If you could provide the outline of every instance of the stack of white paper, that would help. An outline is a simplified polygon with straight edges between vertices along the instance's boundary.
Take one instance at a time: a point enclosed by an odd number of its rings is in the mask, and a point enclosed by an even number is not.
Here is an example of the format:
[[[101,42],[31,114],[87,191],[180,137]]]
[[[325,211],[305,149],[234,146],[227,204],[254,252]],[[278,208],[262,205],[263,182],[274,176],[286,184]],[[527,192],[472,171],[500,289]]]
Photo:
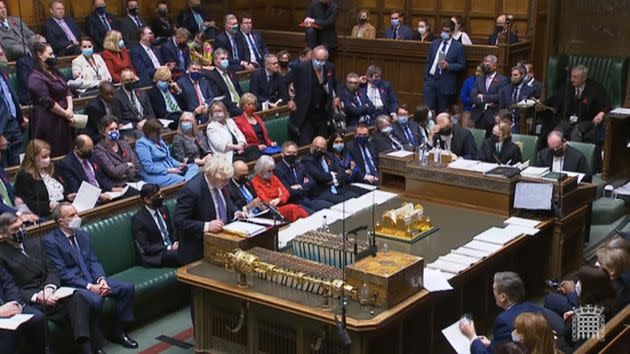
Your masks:
[[[480,260],[488,256],[489,254],[488,252],[464,247],[460,247],[451,251],[451,253],[466,256],[470,258],[474,258],[478,260]]]
[[[434,262],[427,265],[427,267],[455,274],[457,274],[469,267],[468,266],[457,263],[453,263],[438,259]]]
[[[473,237],[475,241],[476,240],[499,245],[504,245],[511,241],[522,234],[519,230],[511,229],[502,229],[497,227],[493,227]]]
[[[473,160],[462,159],[458,159],[448,164],[448,168],[467,170],[472,170],[470,169],[481,161]]]
[[[487,252],[486,256],[491,254],[501,249],[503,245],[494,244],[476,240],[473,240],[463,246],[465,248],[473,249],[485,252]]]
[[[582,183],[581,182],[585,175],[584,173],[579,173],[575,172],[567,171],[562,170],[561,172],[566,174],[570,177],[578,176],[577,177],[578,179],[578,183]]]
[[[143,186],[147,183],[143,181],[139,181],[137,182],[129,182],[125,183],[128,184],[126,185],[139,191],[140,191],[142,187]]]
[[[531,236],[535,235],[540,231],[538,228],[534,228],[517,225],[507,225],[504,230],[509,230],[510,232],[523,234]]]
[[[354,186],[371,191],[372,191],[378,188],[378,186],[362,183],[353,183],[350,185]]]
[[[17,314],[13,316],[5,318],[0,318],[0,329],[7,330],[16,330],[19,326],[27,321],[34,315],[30,314]]]
[[[549,172],[549,168],[547,167],[535,167],[532,166],[528,167],[522,171],[521,170],[521,175],[535,177],[540,177],[545,174]]]
[[[438,291],[453,290],[452,286],[448,282],[446,276],[440,270],[436,269],[426,268],[425,266],[423,274],[423,285],[426,290],[430,292]]]
[[[438,259],[443,261],[461,264],[466,266],[470,266],[478,262],[478,259],[455,253],[449,253],[449,254],[439,257]]]
[[[479,163],[472,166],[469,170],[472,171],[484,173],[484,174],[493,169],[499,166],[499,165],[495,163],[479,162]]]
[[[371,193],[375,193],[373,195],[374,204],[375,203],[379,205],[384,203],[392,199],[397,197],[397,194],[380,190],[376,190]]]
[[[236,221],[229,224],[223,226],[224,231],[239,235],[242,235],[246,237],[251,237],[260,234],[266,230],[266,226],[246,222],[242,221]]]
[[[123,196],[127,191],[129,187],[130,186],[125,186],[122,191],[118,192],[113,192],[113,191],[102,193],[109,196],[112,200]]]
[[[409,156],[413,155],[414,153],[409,151],[403,150],[400,150],[392,152],[386,154],[387,156],[403,158]]]
[[[517,217],[511,217],[505,220],[504,219],[504,224],[516,225],[533,228],[537,227],[540,223],[540,221],[539,220],[529,219]]]
[[[627,183],[619,187],[614,190],[615,193],[621,195],[630,195],[630,182]]]
[[[94,208],[102,190],[84,181],[81,184],[74,201],[73,200],[73,205],[79,213]]]

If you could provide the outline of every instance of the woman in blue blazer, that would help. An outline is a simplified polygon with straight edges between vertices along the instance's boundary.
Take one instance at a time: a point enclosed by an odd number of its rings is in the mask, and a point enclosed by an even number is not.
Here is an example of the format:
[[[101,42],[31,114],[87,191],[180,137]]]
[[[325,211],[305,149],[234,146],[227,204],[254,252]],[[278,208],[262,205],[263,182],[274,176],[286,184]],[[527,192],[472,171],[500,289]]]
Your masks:
[[[157,184],[163,187],[187,181],[197,174],[199,168],[194,164],[182,164],[171,156],[168,145],[160,138],[160,132],[163,126],[157,119],[153,118],[146,121],[143,127],[144,136],[136,142],[136,152],[141,165],[140,176],[144,182]]]

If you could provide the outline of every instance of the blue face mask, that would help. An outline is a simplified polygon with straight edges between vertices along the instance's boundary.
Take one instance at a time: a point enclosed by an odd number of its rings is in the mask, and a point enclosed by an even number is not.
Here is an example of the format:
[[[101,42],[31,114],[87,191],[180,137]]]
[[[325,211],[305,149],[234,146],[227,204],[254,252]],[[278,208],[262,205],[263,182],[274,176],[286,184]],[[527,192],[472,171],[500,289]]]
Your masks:
[[[267,173],[263,173],[262,178],[266,180],[270,180],[272,178],[273,174],[273,172],[265,172]]]
[[[164,90],[166,90],[168,87],[169,83],[165,81],[158,81],[157,85],[159,89]]]
[[[389,126],[384,128],[380,131],[385,134],[390,134],[392,132],[392,128],[393,127]]]
[[[222,59],[220,63],[221,67],[223,70],[227,70],[229,65],[229,63],[228,59]]]
[[[182,122],[180,126],[183,132],[186,133],[190,133],[193,129],[193,123],[191,122]]]
[[[451,34],[446,32],[441,32],[441,35],[440,35],[443,41],[446,41],[450,39],[451,38]]]
[[[194,81],[198,81],[201,77],[202,76],[200,72],[191,72],[190,74],[190,78]]]
[[[106,6],[98,6],[100,7],[96,7],[96,12],[97,14],[102,16],[103,15],[106,13]]]
[[[108,133],[108,135],[109,139],[113,141],[118,141],[120,137],[120,132],[117,130],[115,130]]]
[[[391,23],[393,27],[397,27],[399,25],[400,21],[399,19],[393,19],[392,18]]]
[[[344,143],[334,143],[336,144],[332,144],[334,145],[332,146],[335,151],[339,153],[343,150],[344,146]]]
[[[125,48],[125,44],[124,40],[120,39],[122,40],[119,40],[119,48]]]
[[[398,119],[400,123],[400,124],[404,125],[407,125],[409,120],[409,117],[407,116],[399,116]]]
[[[82,54],[87,57],[93,56],[92,55],[94,51],[93,48],[89,48],[91,49],[82,49]]]
[[[356,140],[358,144],[363,145],[365,145],[368,141],[369,137],[367,136],[359,136],[355,137],[355,141]]]
[[[316,59],[313,59],[312,62],[313,68],[316,70],[321,70],[323,67],[325,63],[325,61],[320,61]]]

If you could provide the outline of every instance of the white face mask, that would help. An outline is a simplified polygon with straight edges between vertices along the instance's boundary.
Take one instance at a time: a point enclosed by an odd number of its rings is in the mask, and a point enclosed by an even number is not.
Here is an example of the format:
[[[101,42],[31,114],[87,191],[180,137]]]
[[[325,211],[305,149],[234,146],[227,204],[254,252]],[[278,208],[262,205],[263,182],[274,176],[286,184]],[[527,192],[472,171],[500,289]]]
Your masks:
[[[419,29],[418,30],[419,34],[423,35],[426,31],[426,27],[422,26],[421,26],[417,28]]]
[[[576,284],[575,285],[575,291],[578,296],[580,296],[581,292],[581,281],[578,280]]]
[[[511,333],[511,337],[513,342],[520,343],[522,343],[523,339],[522,337],[517,334],[515,330],[514,329]]]
[[[79,216],[75,216],[73,219],[68,222],[68,227],[72,230],[74,231],[78,230],[81,226],[81,219]]]

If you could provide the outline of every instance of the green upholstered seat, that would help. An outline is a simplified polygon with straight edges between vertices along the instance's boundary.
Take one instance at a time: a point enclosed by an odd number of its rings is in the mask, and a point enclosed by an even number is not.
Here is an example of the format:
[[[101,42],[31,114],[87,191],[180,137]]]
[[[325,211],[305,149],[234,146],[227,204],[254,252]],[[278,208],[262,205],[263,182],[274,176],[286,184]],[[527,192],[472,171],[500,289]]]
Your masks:
[[[246,78],[248,79],[241,79],[239,82],[240,85],[243,92],[243,93],[250,92],[250,78]]]
[[[561,54],[549,57],[547,65],[547,77],[546,96],[550,97],[558,93],[561,87],[566,84],[567,76],[566,68],[574,66],[578,64],[583,64],[589,68],[589,77],[599,82],[604,86],[613,107],[618,107],[623,104],[625,97],[629,59],[625,57],[605,57],[583,56]]]
[[[9,78],[10,84],[11,84],[14,91],[17,92],[20,84],[18,81],[16,72],[10,72],[9,74]]]
[[[267,128],[269,135],[272,140],[277,142],[278,146],[282,144],[289,139],[287,125],[288,127],[289,114],[271,118],[265,120],[265,124]]]
[[[538,136],[528,135],[513,134],[512,137],[513,142],[517,144],[521,150],[523,161],[529,161],[530,167],[536,164],[537,154]]]
[[[486,131],[482,129],[470,128],[469,129],[473,136],[476,145],[478,150],[480,149],[482,144],[485,137]]]
[[[596,156],[595,155],[596,151],[595,146],[596,145],[588,143],[572,142],[568,142],[568,143],[571,147],[575,148],[584,154],[584,156],[585,156],[589,166],[589,170],[592,171],[594,166],[595,166],[595,160]]]
[[[621,199],[615,199],[602,197],[598,199],[593,202],[592,211],[592,224],[597,225],[607,225],[612,223],[621,217],[625,214],[625,202]]]

